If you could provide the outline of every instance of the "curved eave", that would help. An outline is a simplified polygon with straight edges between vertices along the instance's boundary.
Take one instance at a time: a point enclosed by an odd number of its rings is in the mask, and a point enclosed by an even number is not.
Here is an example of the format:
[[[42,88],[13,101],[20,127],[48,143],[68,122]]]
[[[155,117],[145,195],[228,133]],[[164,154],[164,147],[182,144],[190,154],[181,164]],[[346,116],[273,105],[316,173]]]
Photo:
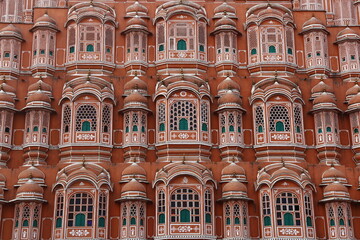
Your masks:
[[[51,112],[55,112],[55,111],[54,109],[50,107],[40,106],[27,106],[20,110],[21,111],[27,111],[33,109],[47,110]]]
[[[226,196],[228,197],[223,197],[217,200],[219,202],[234,200],[238,200],[251,201],[255,201],[252,199],[247,197],[237,196]]]
[[[0,110],[6,109],[4,110],[10,110],[15,112],[19,112],[19,110],[13,107],[4,106],[0,106]]]
[[[334,202],[334,201],[347,202],[353,202],[355,201],[349,198],[339,197],[332,197],[330,198],[326,198],[319,200],[319,203]]]
[[[16,198],[14,199],[9,201],[9,203],[27,202],[34,202],[45,203],[48,201],[41,198]]]
[[[141,201],[152,202],[152,200],[146,197],[136,196],[138,197],[134,196],[132,197],[123,197],[116,199],[115,198],[115,202],[119,202],[130,201],[136,200]]]
[[[129,26],[131,27],[128,27],[123,31],[120,33],[123,34],[123,35],[133,31],[136,32],[143,32],[151,36],[152,34],[148,29],[147,27],[141,27]]]
[[[304,29],[300,32],[298,33],[301,35],[303,35],[309,32],[323,32],[328,35],[330,34],[330,32],[326,30],[325,26],[324,28],[319,27],[315,27],[313,28]]]
[[[60,32],[60,31],[56,25],[51,24],[47,26],[43,25],[38,26],[36,25],[29,30],[31,32],[33,32],[37,30],[38,29],[48,29],[52,30],[56,32]]]
[[[315,107],[311,110],[308,112],[312,114],[323,111],[333,111],[337,112],[342,113],[343,111],[336,107],[328,106],[324,106],[326,107],[321,107],[315,108]]]
[[[210,35],[215,35],[220,32],[232,32],[240,36],[242,36],[242,34],[236,27],[226,28],[219,28],[221,27],[217,28],[214,31],[210,32]]]
[[[129,107],[125,107],[119,110],[118,112],[124,112],[134,110],[143,110],[151,113],[152,112],[149,108],[140,106],[135,106],[131,107],[131,106]]]
[[[219,106],[214,112],[218,113],[219,112],[229,110],[234,110],[234,109],[242,111],[244,113],[246,113],[246,110],[240,106],[225,106],[221,107]]]

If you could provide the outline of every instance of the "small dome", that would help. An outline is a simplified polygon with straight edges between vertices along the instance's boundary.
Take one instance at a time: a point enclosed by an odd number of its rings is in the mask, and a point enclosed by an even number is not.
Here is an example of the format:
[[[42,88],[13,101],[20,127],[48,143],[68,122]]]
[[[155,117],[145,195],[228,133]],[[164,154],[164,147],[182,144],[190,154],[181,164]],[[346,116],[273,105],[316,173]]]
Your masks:
[[[333,196],[341,196],[342,194],[347,195],[349,194],[347,187],[346,187],[342,184],[337,181],[330,184],[324,188],[324,196],[328,195]]]
[[[35,83],[31,84],[28,88],[28,92],[35,91],[40,90],[38,89],[45,91],[50,92],[52,91],[52,87],[48,84],[46,83],[41,79]]]
[[[132,163],[132,164],[125,168],[122,173],[123,177],[125,175],[146,175],[146,171],[140,166],[136,163]]]
[[[329,103],[336,104],[336,101],[333,96],[326,92],[324,92],[324,93],[314,99],[313,104],[316,105],[316,104]]]
[[[7,93],[2,89],[1,84],[0,86],[0,102],[7,102],[13,104],[15,103],[15,101],[13,97]]]
[[[360,103],[360,92],[359,92],[349,100],[349,105],[356,104]]]
[[[338,178],[336,177],[342,178],[346,178],[346,176],[343,172],[339,170],[334,167],[332,167],[330,168],[325,171],[324,172],[322,176],[322,178]]]
[[[0,31],[0,36],[4,36],[9,34],[11,35],[13,33],[17,34],[15,35],[20,35],[21,37],[21,33],[20,31],[15,25],[11,24],[8,25],[2,29]]]
[[[346,91],[346,96],[349,96],[358,94],[360,91],[360,87],[357,82],[355,85],[350,88]]]
[[[15,95],[16,89],[8,84],[4,81],[4,82],[0,84],[0,87],[7,93],[13,93],[11,94]]]
[[[146,82],[140,79],[139,77],[135,76],[133,79],[126,83],[125,82],[124,89],[125,91],[130,90],[138,89],[139,90],[143,90],[147,91],[147,86]]]
[[[323,81],[320,81],[319,83],[314,86],[311,90],[311,92],[312,94],[317,93],[327,92],[334,93],[334,89],[328,85]]]
[[[315,17],[313,17],[311,18],[304,23],[303,26],[304,27],[311,25],[323,25],[321,21],[317,18]]]
[[[134,103],[147,104],[147,99],[137,91],[135,90],[136,91],[132,92],[129,96],[125,97],[124,101],[124,105],[131,104],[129,103]]]
[[[147,14],[148,10],[148,9],[137,1],[135,1],[135,3],[126,8],[126,13],[140,13]]]
[[[50,104],[51,102],[51,100],[49,96],[42,91],[40,90],[37,91],[29,96],[26,101],[26,103],[35,102],[45,102]]]
[[[18,179],[29,178],[44,178],[44,173],[40,170],[34,166],[30,166],[30,167],[21,172],[18,176]]]
[[[231,163],[225,167],[223,169],[221,174],[224,175],[245,175],[245,173],[244,169],[240,166],[233,162]]]
[[[31,179],[29,179],[26,183],[20,186],[17,190],[17,194],[26,193],[34,193],[43,194],[43,188],[36,183]]]
[[[56,21],[46,13],[44,15],[40,17],[36,20],[35,24],[42,23],[40,22],[49,23],[55,25],[56,25]]]
[[[228,89],[232,90],[234,89],[240,91],[240,87],[238,83],[237,83],[229,77],[225,78],[223,81],[222,80],[219,84],[217,88],[218,91],[223,90],[228,90]]]
[[[74,87],[74,92],[78,90],[89,89],[89,88],[97,90],[98,90],[100,93],[102,89],[98,85],[91,82],[90,79],[86,79],[88,80],[84,83],[78,85]]]
[[[247,193],[247,189],[245,185],[236,179],[233,179],[233,180],[225,184],[223,188],[223,193],[228,192],[240,192]]]
[[[134,26],[138,26],[147,27],[147,25],[145,21],[137,15],[136,16],[130,19],[127,23],[127,27]]]
[[[235,93],[231,90],[228,90],[226,93],[219,98],[218,103],[219,105],[235,103],[239,105],[243,104],[242,103],[242,101],[239,95]]]
[[[144,185],[138,182],[137,180],[133,179],[132,180],[124,185],[121,190],[121,193],[123,193],[131,191],[133,192],[134,191],[143,192],[141,193],[146,193],[146,189]]]
[[[223,26],[229,26],[236,27],[236,22],[234,21],[226,15],[224,16],[220,19],[221,20],[216,21],[215,26],[217,28]]]
[[[337,34],[337,41],[343,40],[346,39],[360,39],[359,35],[352,29],[348,27],[347,27],[341,31]]]
[[[236,9],[225,2],[224,1],[221,5],[217,6],[214,10],[214,14],[233,13],[235,14],[236,13]]]

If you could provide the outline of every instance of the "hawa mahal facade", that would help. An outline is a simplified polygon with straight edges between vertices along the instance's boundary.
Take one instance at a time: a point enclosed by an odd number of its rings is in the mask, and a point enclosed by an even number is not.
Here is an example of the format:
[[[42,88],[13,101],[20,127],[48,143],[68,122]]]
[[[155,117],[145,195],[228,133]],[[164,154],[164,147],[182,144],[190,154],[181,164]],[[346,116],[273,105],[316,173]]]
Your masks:
[[[358,84],[360,73],[360,2],[351,0],[295,0],[291,1],[199,0],[160,1],[156,0],[0,0],[0,239],[8,240],[113,239],[137,240],[154,239],[219,239],[230,240],[265,239],[360,239],[360,88]]]

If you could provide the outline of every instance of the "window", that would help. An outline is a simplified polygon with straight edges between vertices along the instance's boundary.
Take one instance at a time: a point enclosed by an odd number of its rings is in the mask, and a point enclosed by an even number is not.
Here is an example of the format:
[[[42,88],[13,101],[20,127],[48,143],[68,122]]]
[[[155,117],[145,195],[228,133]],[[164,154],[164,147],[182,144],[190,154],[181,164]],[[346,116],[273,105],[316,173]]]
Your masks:
[[[110,131],[111,127],[111,109],[109,105],[105,105],[103,108],[102,113],[102,124],[103,132],[107,133],[108,132]]]
[[[171,105],[170,114],[170,130],[197,130],[197,110],[195,106],[192,102],[188,101],[176,101]]]
[[[69,49],[69,53],[74,53],[75,51],[75,47],[73,46],[72,45]],[[36,54],[37,53],[33,54],[36,55]]]
[[[289,132],[290,130],[290,121],[288,112],[287,108],[281,105],[276,105],[272,107],[271,106],[270,112],[269,123],[269,127],[271,132],[280,131],[284,131]]]
[[[261,106],[257,106],[255,109],[255,123],[256,129],[258,133],[262,133],[263,132],[264,120],[263,108]]]
[[[296,133],[302,133],[302,112],[300,107],[299,106],[295,106],[294,109],[294,122],[296,130]]]
[[[287,51],[288,53],[288,54],[292,55],[293,54],[293,50],[290,48],[289,47]]]
[[[87,45],[86,50],[88,52],[94,52],[94,46],[92,44],[88,44],[90,45]]]
[[[69,128],[71,120],[71,110],[69,106],[65,106],[63,113],[63,131],[66,132],[64,133],[69,132]]]
[[[269,53],[276,53],[276,49],[275,46],[269,46]]]
[[[77,109],[76,116],[76,131],[96,131],[97,125],[97,112],[95,107],[91,105],[82,105]],[[89,123],[84,123],[87,122]]]
[[[130,225],[136,225],[137,213],[137,208],[135,204],[132,204],[130,207]]]
[[[300,206],[298,200],[298,199],[295,194],[287,192],[286,192],[279,194],[276,200],[276,215],[277,225],[280,226],[300,226],[301,224],[300,211]]]
[[[311,227],[313,226],[312,217],[312,208],[310,195],[306,194],[304,198],[305,202],[304,204],[305,206],[306,223],[306,226]]]
[[[187,50],[187,45],[185,40],[182,39],[178,41],[177,44],[177,50]]]
[[[161,190],[158,194],[158,210],[159,216],[158,223],[165,223],[165,193]]]
[[[159,51],[164,51],[164,45],[162,44],[163,45],[159,45]]]
[[[270,198],[268,194],[264,194],[262,197],[262,211],[264,219],[264,226],[271,226],[271,220],[270,216],[271,212],[270,202]]]
[[[125,204],[122,209],[122,225],[125,226],[127,225],[127,207]]]
[[[251,55],[256,55],[257,53],[257,49],[253,48],[252,50],[251,48]]]
[[[91,125],[89,121],[84,121],[82,124],[81,131],[90,131],[91,127],[89,126]]]
[[[160,103],[158,106],[158,117],[159,127],[159,131],[165,131],[165,105],[164,103]]]
[[[208,111],[208,103],[204,101],[201,104],[201,115],[202,127],[202,131],[208,131],[208,124],[209,120]]]
[[[230,225],[231,224],[230,211],[230,205],[228,204],[226,204],[225,209],[225,219],[226,225]]]
[[[80,24],[79,27],[79,36],[80,40],[79,51],[82,52],[99,52],[101,48],[101,27],[97,24],[88,25],[84,24]]]
[[[105,224],[106,220],[105,220],[107,213],[107,206],[106,208],[107,202],[107,198],[105,193],[101,193],[99,196],[98,213],[99,218],[98,221],[98,227],[105,227]]]
[[[195,41],[194,26],[193,24],[186,22],[178,22],[169,26],[169,49],[172,50],[195,50],[195,46],[194,41]],[[160,44],[160,41],[157,43]]]
[[[62,226],[62,221],[64,209],[64,198],[62,194],[60,194],[57,196],[56,207],[55,217],[56,219],[56,228],[61,228]]]
[[[212,221],[212,198],[210,190],[206,190],[205,193],[205,223],[211,223]]]
[[[234,219],[234,224],[236,225],[240,225],[240,216],[241,218],[240,213],[240,206],[237,204],[235,204],[233,208],[234,210],[233,209]]]
[[[91,195],[87,193],[76,193],[69,199],[68,212],[68,225],[69,227],[78,226],[86,226],[91,227],[93,224],[93,199]]]
[[[174,191],[171,195],[170,204],[170,218],[172,223],[181,222],[189,222],[196,223],[200,222],[200,199],[198,193],[191,189],[187,188],[181,188],[183,189],[178,189]]]

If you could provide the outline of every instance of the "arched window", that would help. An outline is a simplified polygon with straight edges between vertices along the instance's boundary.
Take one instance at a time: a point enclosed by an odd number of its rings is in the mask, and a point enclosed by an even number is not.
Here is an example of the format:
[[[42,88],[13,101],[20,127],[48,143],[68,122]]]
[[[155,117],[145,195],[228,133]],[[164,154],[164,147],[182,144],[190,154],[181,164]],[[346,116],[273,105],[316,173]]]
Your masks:
[[[90,131],[91,127],[90,128],[91,125],[89,121],[84,121],[82,124],[81,131]]]
[[[313,213],[312,209],[311,198],[309,194],[306,194],[304,198],[305,208],[306,221],[306,225],[309,227],[312,227],[313,226],[312,215],[312,211]]]
[[[165,193],[161,190],[158,194],[158,223],[163,224],[161,223],[165,223]]]
[[[182,223],[186,223],[190,222],[190,211],[187,209],[182,209],[180,212],[180,222]]]
[[[91,195],[87,193],[76,193],[70,197],[68,207],[68,227],[79,226],[86,226],[90,227],[93,226],[93,199]]]
[[[269,51],[268,49],[269,53],[276,53],[276,47],[271,45],[270,47],[269,45]]]
[[[130,225],[136,225],[137,213],[137,206],[134,204],[133,203],[130,207]]]
[[[226,225],[230,225],[231,224],[231,220],[230,216],[231,216],[230,210],[230,206],[231,205],[227,204],[225,206],[225,223]]]
[[[205,223],[212,223],[212,198],[210,190],[206,190],[205,193]]]
[[[183,118],[181,120],[180,118],[179,125],[179,130],[188,130],[188,123],[187,119]]]
[[[33,130],[34,132],[38,132],[39,130],[38,126],[34,126]]]
[[[165,131],[165,124],[163,123],[161,123],[159,127],[159,131]]]
[[[111,109],[109,105],[105,105],[103,108],[102,113],[102,124],[103,132],[107,133],[108,132],[110,131],[111,127]]]
[[[277,121],[276,124],[276,131],[284,131],[284,125],[282,121]]]
[[[127,224],[127,207],[125,204],[122,209],[122,226],[126,226]]]
[[[271,132],[280,131],[284,131],[289,132],[290,130],[290,121],[288,112],[287,108],[281,105],[276,105],[272,107],[271,107],[270,111],[269,122],[269,127]]]
[[[287,192],[282,192],[276,199],[276,215],[277,225],[280,226],[301,226],[300,205],[298,199],[295,194]]]
[[[198,193],[191,189],[187,188],[181,188],[183,189],[178,189],[174,191],[171,195],[170,206],[170,218],[172,223],[181,222],[187,222],[196,223],[200,222],[200,199]]]
[[[170,112],[170,130],[197,130],[197,110],[195,106],[192,102],[188,101],[176,101],[171,105]],[[182,124],[182,129],[180,129],[180,124]]]
[[[240,223],[240,208],[239,204],[235,204],[233,208],[234,219],[234,223],[235,225],[239,225]]]
[[[69,130],[71,119],[71,108],[67,105],[66,105],[63,112],[63,130],[65,133],[69,132]]]
[[[77,109],[76,116],[76,131],[96,131],[97,125],[97,112],[95,107],[91,105],[82,105]],[[85,124],[84,129],[90,129],[88,130],[83,130],[83,123],[87,122],[85,121],[90,122]],[[90,123],[91,121],[91,125]]]
[[[81,213],[77,213],[79,214],[76,214],[75,221],[75,226],[81,226],[81,227],[85,226],[85,214]]]
[[[98,222],[98,227],[105,227],[106,218],[107,212],[107,197],[105,193],[100,193],[99,197],[98,212],[99,213],[98,216],[99,217]]]
[[[271,220],[270,216],[271,216],[270,198],[268,194],[264,194],[262,197],[262,206],[263,220],[264,226],[271,226]]]
[[[57,197],[56,206],[55,219],[56,217],[56,228],[60,228],[62,227],[62,223],[64,210],[64,196],[61,194],[60,193]]]
[[[253,48],[252,50],[251,48],[251,55],[256,55],[257,53],[257,49]]]
[[[187,50],[187,45],[185,40],[182,39],[178,41],[177,44],[177,50]]]
[[[256,128],[254,129],[256,129],[258,133],[262,133],[263,132],[264,120],[263,108],[261,106],[257,106],[255,109],[255,124]]]
[[[203,101],[201,104],[201,117],[202,127],[202,131],[208,131],[209,116],[208,115],[208,106],[207,102]]]

